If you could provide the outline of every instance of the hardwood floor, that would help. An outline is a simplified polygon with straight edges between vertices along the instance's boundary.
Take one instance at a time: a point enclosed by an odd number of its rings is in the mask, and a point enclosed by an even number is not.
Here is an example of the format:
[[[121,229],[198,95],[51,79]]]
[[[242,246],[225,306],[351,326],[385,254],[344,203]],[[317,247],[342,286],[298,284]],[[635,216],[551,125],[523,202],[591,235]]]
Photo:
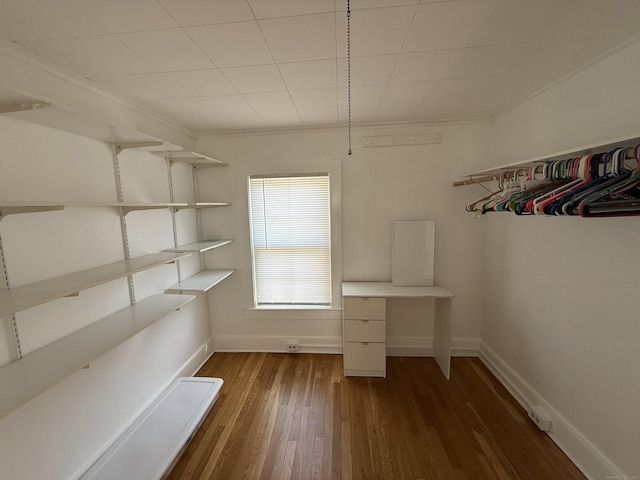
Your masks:
[[[451,381],[445,379],[432,358],[387,358],[387,379],[343,377],[341,355],[242,353],[215,353],[197,375],[223,378],[225,383],[211,412],[170,475],[169,480],[312,479],[394,480],[423,479],[451,480],[514,479],[520,480],[581,479],[585,478],[552,441],[532,424],[521,407],[477,358],[453,358]]]

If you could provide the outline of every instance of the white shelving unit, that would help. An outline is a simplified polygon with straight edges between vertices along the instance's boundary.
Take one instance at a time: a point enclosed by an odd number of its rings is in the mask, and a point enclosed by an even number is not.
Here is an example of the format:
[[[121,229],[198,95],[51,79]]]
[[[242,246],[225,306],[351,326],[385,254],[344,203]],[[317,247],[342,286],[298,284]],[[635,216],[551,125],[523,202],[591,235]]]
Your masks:
[[[174,228],[174,248],[164,250],[170,252],[187,252],[200,254],[200,271],[184,280],[179,267],[178,272],[178,283],[164,291],[168,294],[201,293],[207,292],[235,272],[233,270],[211,269],[205,269],[203,253],[232,243],[232,239],[216,240],[200,240],[186,244],[179,244],[174,214],[173,220]],[[176,162],[192,164],[194,174],[193,180],[194,192],[194,199],[198,198],[197,182],[195,174],[199,168],[215,166],[226,166],[225,162],[194,152],[178,151],[154,151],[153,153],[165,158],[170,168]],[[196,202],[187,206],[196,209],[212,207],[222,207],[231,205],[226,202]],[[199,212],[196,210],[196,223],[199,224]],[[172,182],[170,176],[171,197],[173,198]],[[174,212],[180,211],[183,207],[175,207]],[[198,227],[198,239],[201,231]]]
[[[227,163],[199,153],[181,150],[167,150],[163,151],[152,151],[152,153],[163,157],[173,162],[177,162],[188,163],[198,168],[207,167],[225,166],[228,165]]]
[[[165,293],[178,294],[186,294],[205,293],[218,284],[227,278],[235,272],[235,270],[221,269],[207,269],[201,271],[195,275],[180,282],[165,290]]]
[[[228,206],[227,202],[198,202],[195,177],[193,202],[174,202],[171,168],[174,163],[191,164],[194,177],[198,169],[211,166],[226,166],[225,162],[195,152],[185,151],[178,144],[111,123],[110,116],[101,117],[87,116],[77,111],[0,87],[0,113],[31,122],[106,142],[113,146],[113,163],[117,197],[115,202],[67,201],[0,201],[0,219],[7,215],[40,212],[59,211],[68,208],[116,208],[120,216],[124,254],[123,260],[0,291],[0,318],[10,317],[8,325],[12,325],[18,359],[0,368],[0,418],[69,375],[196,297],[179,293],[188,289],[199,292],[208,290],[234,272],[204,270],[189,279],[178,283],[181,292],[170,289],[165,293],[151,296],[141,301],[136,302],[133,281],[133,274],[161,265],[175,262],[180,281],[180,259],[231,243],[231,240],[197,242],[196,244],[179,245],[174,213],[184,209],[195,209],[197,218],[199,209]],[[131,306],[23,356],[16,319],[17,313],[59,298],[78,295],[81,291],[124,277],[128,280]],[[119,154],[126,149],[146,150],[167,162],[171,198],[169,202],[124,202],[120,175]],[[130,257],[126,217],[130,212],[170,208],[173,221],[175,248],[167,251],[136,257]],[[0,237],[0,268],[7,287],[9,279]],[[146,123],[153,130],[164,131],[164,126]],[[185,138],[170,132],[174,139]]]
[[[12,363],[0,368],[0,384],[4,386],[0,391],[0,418],[4,416],[97,358],[148,327],[171,312],[182,307],[196,297],[188,295],[169,295],[159,294],[146,298],[136,304],[95,322],[63,338],[35,351]]]
[[[139,148],[146,149],[153,154],[166,159],[169,170],[169,177],[170,195],[173,200],[173,188],[170,168],[175,163],[186,163],[192,165],[194,172],[199,168],[215,166],[227,166],[227,163],[196,152],[179,150],[154,150],[160,144],[142,141],[124,143],[116,145],[116,153],[128,148]],[[165,291],[166,294],[199,293],[206,292],[235,272],[233,270],[203,269],[194,275],[186,279],[182,279],[180,267],[178,267],[179,282]],[[178,234],[174,214],[172,220],[173,224],[175,248],[165,249],[165,252],[182,253],[203,253],[230,244],[234,240],[201,240],[183,245],[178,244]],[[173,202],[164,205],[172,208],[173,214],[183,209],[197,209],[229,206],[230,202],[196,202],[179,203]],[[122,205],[124,214],[135,209],[156,208],[155,206],[135,205],[130,207]],[[194,176],[194,199],[197,199],[196,181]],[[203,263],[201,256],[201,269]]]
[[[169,252],[179,252],[177,253],[185,252],[202,253],[208,251],[230,244],[234,240],[205,240],[197,242],[183,245],[174,248],[163,250]]]
[[[79,109],[57,105],[55,101],[44,100],[27,94],[20,93],[4,86],[0,86],[0,113],[25,121],[86,137],[91,138],[118,145],[139,145],[143,143],[149,145],[153,144],[156,150],[181,150],[180,146],[173,142],[162,140],[155,136],[118,125],[107,119],[111,117],[109,110],[103,110],[107,115],[99,119],[95,114],[82,114]],[[129,121],[128,117],[122,120]]]
[[[0,318],[64,297],[76,295],[81,291],[167,263],[173,262],[190,254],[184,253],[161,252],[137,257],[76,272],[16,287],[6,290],[0,290]]]

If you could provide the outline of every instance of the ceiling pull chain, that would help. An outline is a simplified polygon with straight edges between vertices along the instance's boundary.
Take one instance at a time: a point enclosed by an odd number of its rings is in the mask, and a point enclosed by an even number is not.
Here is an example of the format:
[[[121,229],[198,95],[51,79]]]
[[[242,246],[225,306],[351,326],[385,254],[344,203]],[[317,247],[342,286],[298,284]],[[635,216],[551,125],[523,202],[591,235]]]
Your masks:
[[[348,89],[348,155],[352,155],[352,138],[351,129],[352,125],[351,114],[351,53],[350,30],[350,18],[351,14],[350,7],[350,0],[347,0],[347,63]]]

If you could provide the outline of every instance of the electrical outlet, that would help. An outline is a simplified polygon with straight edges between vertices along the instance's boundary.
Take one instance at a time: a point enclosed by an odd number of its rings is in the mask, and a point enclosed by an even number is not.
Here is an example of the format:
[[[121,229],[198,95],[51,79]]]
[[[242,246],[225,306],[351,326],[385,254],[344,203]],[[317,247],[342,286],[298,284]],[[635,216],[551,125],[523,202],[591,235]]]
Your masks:
[[[287,351],[292,352],[298,352],[299,350],[299,341],[297,340],[288,340],[286,344],[287,348]]]
[[[541,407],[537,405],[532,405],[529,410],[528,414],[531,419],[541,431],[545,431],[546,432],[551,430],[551,425],[552,423],[550,415]]]

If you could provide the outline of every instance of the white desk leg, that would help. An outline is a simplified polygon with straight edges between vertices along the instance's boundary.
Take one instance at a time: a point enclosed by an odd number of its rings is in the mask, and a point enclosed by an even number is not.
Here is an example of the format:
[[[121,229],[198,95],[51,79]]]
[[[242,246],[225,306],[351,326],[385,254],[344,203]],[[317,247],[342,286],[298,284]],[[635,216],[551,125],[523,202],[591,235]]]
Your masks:
[[[450,347],[450,330],[451,302],[451,298],[437,298],[435,308],[434,330],[433,347],[434,357],[446,378],[450,379],[450,360],[451,356]]]

